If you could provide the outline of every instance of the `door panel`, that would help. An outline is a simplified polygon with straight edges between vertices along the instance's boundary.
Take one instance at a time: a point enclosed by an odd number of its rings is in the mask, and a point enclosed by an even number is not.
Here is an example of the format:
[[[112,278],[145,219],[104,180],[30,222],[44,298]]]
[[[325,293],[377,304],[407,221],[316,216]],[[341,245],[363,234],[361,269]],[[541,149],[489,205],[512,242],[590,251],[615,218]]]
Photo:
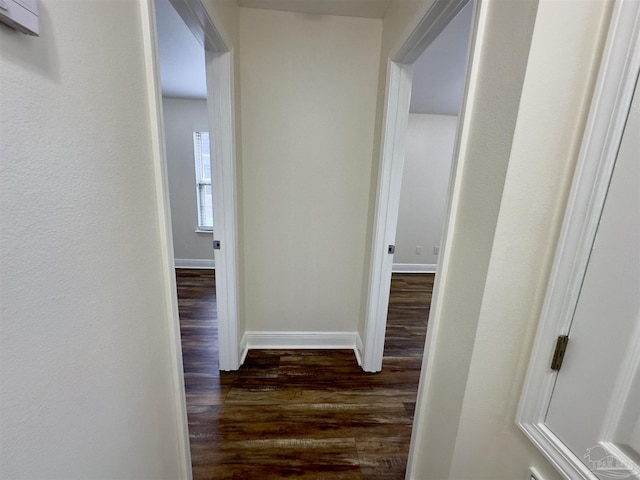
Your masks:
[[[640,104],[637,83],[636,89],[598,229],[569,334],[570,339],[562,368],[558,375],[545,423],[599,478],[611,478],[612,474],[621,475],[614,478],[635,478],[623,470],[626,465],[603,447],[617,445],[637,463],[640,455],[640,402],[638,396],[640,357],[638,353],[640,342]]]

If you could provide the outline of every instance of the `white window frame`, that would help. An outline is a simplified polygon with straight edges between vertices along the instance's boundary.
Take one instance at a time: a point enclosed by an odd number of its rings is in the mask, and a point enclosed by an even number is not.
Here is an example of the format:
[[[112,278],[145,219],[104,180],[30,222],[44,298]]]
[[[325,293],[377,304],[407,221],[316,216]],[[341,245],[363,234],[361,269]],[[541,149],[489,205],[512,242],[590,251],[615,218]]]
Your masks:
[[[204,170],[202,148],[202,142],[205,135],[209,142],[210,137],[208,132],[194,131],[193,134],[194,156],[195,165],[196,187],[197,209],[197,215],[198,223],[197,232],[204,232],[208,233],[213,231],[213,212],[212,215],[212,225],[206,225],[203,213],[203,207],[202,203],[204,196],[203,190],[207,187],[212,188],[211,175],[207,178],[203,176]],[[209,170],[211,173],[211,160],[209,157]]]

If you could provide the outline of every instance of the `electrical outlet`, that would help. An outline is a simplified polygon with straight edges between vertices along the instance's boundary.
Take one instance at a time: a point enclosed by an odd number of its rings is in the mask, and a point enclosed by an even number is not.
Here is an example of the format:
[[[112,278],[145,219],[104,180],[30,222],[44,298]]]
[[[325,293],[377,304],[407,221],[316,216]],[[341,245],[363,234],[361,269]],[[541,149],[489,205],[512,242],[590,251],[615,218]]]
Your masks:
[[[416,246],[416,255],[420,255],[422,252],[422,246]]]
[[[439,246],[434,246],[433,249],[433,255],[438,255],[439,253]]]

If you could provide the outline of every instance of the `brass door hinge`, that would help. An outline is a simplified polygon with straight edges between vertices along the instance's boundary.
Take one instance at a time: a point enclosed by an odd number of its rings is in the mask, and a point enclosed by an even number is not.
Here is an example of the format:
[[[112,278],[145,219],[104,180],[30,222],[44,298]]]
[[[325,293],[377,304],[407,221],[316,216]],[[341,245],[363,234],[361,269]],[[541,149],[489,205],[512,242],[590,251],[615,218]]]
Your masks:
[[[568,335],[562,335],[557,338],[557,340],[553,358],[552,360],[551,367],[552,370],[559,371],[561,368],[566,350],[569,339]]]

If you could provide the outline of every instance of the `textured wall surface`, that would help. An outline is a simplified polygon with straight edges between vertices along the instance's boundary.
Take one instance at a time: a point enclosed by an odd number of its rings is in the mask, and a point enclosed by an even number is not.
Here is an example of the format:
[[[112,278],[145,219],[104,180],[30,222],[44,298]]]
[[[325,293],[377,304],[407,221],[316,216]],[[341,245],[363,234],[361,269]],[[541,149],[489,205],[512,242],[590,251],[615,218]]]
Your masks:
[[[243,151],[243,176],[245,288],[247,330],[294,331],[355,331],[360,309],[366,223],[382,21],[375,19],[313,15],[242,8],[240,17]]]
[[[0,305],[0,477],[8,479],[175,479],[182,476],[175,400],[164,293],[144,61],[140,12],[136,2],[40,1],[41,37],[31,38],[0,25]]]
[[[198,131],[209,132],[209,126],[206,100],[167,98],[163,98],[163,109],[170,198],[174,253],[175,259],[186,259],[213,260],[212,239],[212,234],[195,233],[198,226],[197,209],[197,198],[194,161],[193,132]]]

